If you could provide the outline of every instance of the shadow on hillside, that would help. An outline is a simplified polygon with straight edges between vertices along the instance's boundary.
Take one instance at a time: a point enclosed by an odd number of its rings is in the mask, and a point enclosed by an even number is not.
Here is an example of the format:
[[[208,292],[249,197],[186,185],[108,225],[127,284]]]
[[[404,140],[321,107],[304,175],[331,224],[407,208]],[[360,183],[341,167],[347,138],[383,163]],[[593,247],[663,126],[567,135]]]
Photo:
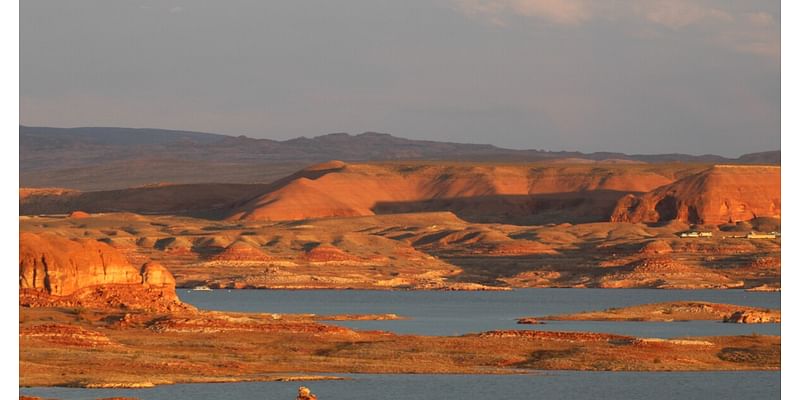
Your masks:
[[[505,285],[502,279],[511,278],[520,273],[533,271],[542,272],[557,272],[562,275],[552,280],[553,286],[572,286],[583,277],[596,277],[610,272],[612,268],[599,268],[598,264],[603,260],[603,250],[598,251],[594,243],[585,243],[573,249],[559,251],[557,254],[537,254],[510,256],[438,256],[442,259],[455,266],[461,268],[463,272],[454,278],[454,281],[475,282],[492,286]],[[625,269],[624,265],[613,269],[619,271]]]
[[[518,225],[533,225],[546,224],[602,222],[608,221],[618,200],[631,192],[608,190],[586,191],[524,195],[498,195],[399,202],[379,202],[371,210],[377,214],[386,214],[443,211],[450,211],[465,221],[477,223],[502,223]]]
[[[79,210],[91,213],[129,212],[153,215],[180,215],[215,220],[223,219],[239,208],[267,193],[277,190],[299,178],[314,180],[332,172],[339,171],[342,167],[334,165],[329,168],[322,164],[316,168],[310,167],[270,183],[244,184],[213,183],[175,184],[159,184],[121,189],[69,193],[64,195],[42,196],[32,196],[25,199],[20,198],[20,215],[55,214],[67,214],[72,211]]]

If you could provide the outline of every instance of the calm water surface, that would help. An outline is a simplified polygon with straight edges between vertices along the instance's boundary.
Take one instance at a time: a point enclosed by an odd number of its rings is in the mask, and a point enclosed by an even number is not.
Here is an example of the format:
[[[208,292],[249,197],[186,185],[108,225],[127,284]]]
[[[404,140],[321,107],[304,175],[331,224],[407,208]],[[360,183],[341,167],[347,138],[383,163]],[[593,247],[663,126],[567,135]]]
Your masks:
[[[569,313],[668,301],[695,300],[780,309],[780,292],[746,292],[742,290],[664,290],[642,289],[521,289],[504,292],[384,291],[356,290],[240,290],[190,291],[180,288],[178,293],[182,300],[204,309],[249,312],[334,314],[394,313],[412,319],[393,321],[338,321],[333,323],[358,329],[385,330],[403,334],[454,335],[500,329],[523,329],[602,332],[647,337],[667,337],[757,334],[780,335],[780,324],[726,324],[714,321],[700,321],[663,323],[657,322],[605,322],[553,321],[543,325],[517,325],[516,318],[527,316],[539,316]]]
[[[592,399],[702,400],[717,399],[735,400],[758,399],[780,399],[780,372],[668,372],[650,373],[628,372],[587,372],[559,371],[527,375],[497,376],[442,375],[349,375],[353,380],[339,381],[290,382],[260,382],[209,384],[185,384],[162,386],[149,389],[128,389],[20,388],[20,394],[45,397],[55,397],[66,400],[93,399],[115,396],[136,397],[145,400],[193,400],[244,399],[289,400],[294,399],[298,385],[309,386],[322,400],[341,400],[450,399],[468,400],[489,399],[568,399],[575,400]]]

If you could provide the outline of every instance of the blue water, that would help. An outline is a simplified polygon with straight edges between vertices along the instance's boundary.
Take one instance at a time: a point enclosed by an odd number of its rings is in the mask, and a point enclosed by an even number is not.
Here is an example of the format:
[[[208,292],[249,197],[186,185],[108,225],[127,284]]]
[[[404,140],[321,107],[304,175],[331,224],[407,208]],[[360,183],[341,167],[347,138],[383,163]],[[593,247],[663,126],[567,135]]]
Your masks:
[[[756,333],[780,336],[780,324],[726,324],[714,321],[670,322],[613,322],[549,321],[544,325],[516,325],[516,318],[527,316],[540,316],[596,310],[641,304],[685,300],[695,300],[780,309],[780,292],[746,292],[742,290],[664,290],[642,289],[521,289],[504,292],[383,291],[356,290],[348,291],[325,290],[299,291],[271,290],[241,290],[189,291],[179,290],[180,299],[203,309],[250,312],[336,314],[394,313],[412,319],[391,321],[339,321],[331,323],[359,329],[384,330],[399,333],[431,335],[452,335],[501,329],[522,329],[605,332],[644,337],[661,337],[739,335]]]
[[[308,386],[322,400],[341,400],[452,399],[466,400],[481,399],[553,399],[590,400],[604,399],[693,400],[724,399],[728,400],[769,399],[780,399],[780,372],[592,372],[556,371],[526,375],[496,376],[478,375],[340,375],[353,379],[342,381],[222,383],[216,384],[180,384],[141,389],[21,388],[19,394],[73,400],[94,399],[114,396],[135,397],[145,400],[193,400],[244,399],[293,400],[299,385]]]

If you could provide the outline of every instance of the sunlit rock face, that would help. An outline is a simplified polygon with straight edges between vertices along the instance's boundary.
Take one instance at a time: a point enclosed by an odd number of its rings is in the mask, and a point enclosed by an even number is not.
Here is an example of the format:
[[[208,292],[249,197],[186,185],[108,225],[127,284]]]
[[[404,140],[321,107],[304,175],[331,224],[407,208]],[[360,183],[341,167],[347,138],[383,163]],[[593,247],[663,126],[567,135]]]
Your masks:
[[[166,311],[192,309],[180,302],[175,292],[175,278],[162,264],[147,261],[140,269],[135,267],[116,249],[104,243],[91,239],[72,239],[52,233],[37,234],[25,232],[20,235],[20,266],[19,275],[20,305],[32,307],[49,306],[111,308],[133,308]]]
[[[640,196],[628,195],[619,200],[611,218],[611,222],[663,222],[675,220],[695,224],[708,224],[717,225],[741,221],[747,221],[759,217],[781,218],[781,167],[767,166],[725,166],[714,167],[696,174],[690,175],[670,184],[658,188]]]
[[[142,282],[142,275],[119,252],[107,244],[90,239],[73,240],[54,234],[44,234],[22,233],[20,237],[20,289],[40,289],[52,295],[63,296],[69,295],[82,288],[107,284],[138,284]]]

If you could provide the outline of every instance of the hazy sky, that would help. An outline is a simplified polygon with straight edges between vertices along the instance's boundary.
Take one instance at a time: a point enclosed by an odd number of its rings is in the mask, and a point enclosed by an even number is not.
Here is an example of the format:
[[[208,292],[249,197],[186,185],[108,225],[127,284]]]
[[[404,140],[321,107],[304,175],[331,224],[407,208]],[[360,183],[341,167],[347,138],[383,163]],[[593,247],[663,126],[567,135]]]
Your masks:
[[[730,0],[709,1],[671,0],[374,0],[355,1],[171,0],[27,0],[20,2],[20,116],[22,124],[52,126],[126,126],[193,130],[278,139],[342,132],[380,131],[403,137],[494,144],[502,147],[640,153],[712,153],[730,155],[780,148],[780,1]]]

